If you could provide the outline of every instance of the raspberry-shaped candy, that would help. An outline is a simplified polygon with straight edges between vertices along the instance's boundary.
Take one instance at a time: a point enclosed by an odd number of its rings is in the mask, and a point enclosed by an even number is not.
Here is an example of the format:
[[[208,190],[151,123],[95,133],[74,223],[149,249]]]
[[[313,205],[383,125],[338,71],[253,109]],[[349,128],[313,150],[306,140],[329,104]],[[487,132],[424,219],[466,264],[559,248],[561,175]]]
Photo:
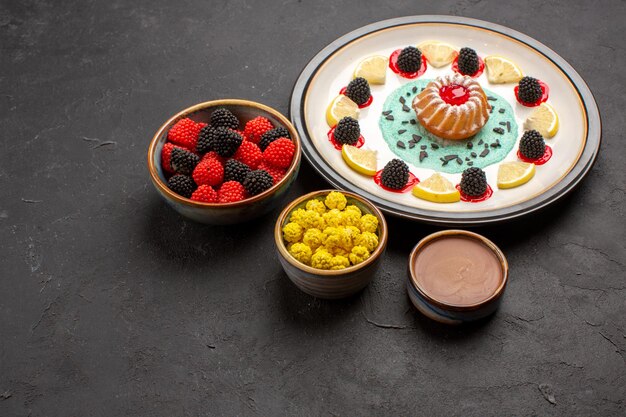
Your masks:
[[[278,183],[279,181],[283,179],[286,173],[285,169],[278,168],[271,165],[264,161],[259,164],[258,169],[263,170],[264,170],[269,173],[272,178],[273,178],[274,184]]]
[[[171,177],[168,181],[168,186],[171,190],[180,195],[186,198],[190,198],[192,194],[196,187],[196,185],[191,177],[181,174],[176,174]]]
[[[539,81],[535,78],[529,76],[525,76],[519,81],[518,88],[518,97],[522,102],[531,104],[535,103],[541,99],[543,94]]]
[[[460,74],[472,76],[478,72],[479,68],[479,61],[478,56],[475,50],[467,47],[464,47],[460,50],[457,63]]]
[[[243,137],[236,131],[222,127],[215,128],[215,135],[211,143],[212,150],[214,150],[219,156],[226,157],[232,157],[243,141]]]
[[[218,192],[218,202],[221,203],[235,202],[243,200],[245,197],[245,190],[242,184],[236,181],[228,181],[223,183]]]
[[[260,150],[264,151],[270,143],[282,137],[286,138],[290,138],[289,131],[285,128],[281,126],[269,130],[262,135],[259,144]]]
[[[239,126],[239,121],[235,115],[226,108],[221,107],[213,111],[210,118],[211,126],[216,127],[223,127],[233,129],[237,129]]]
[[[247,174],[251,171],[250,167],[243,163],[234,159],[229,159],[224,166],[224,181],[235,181],[243,183]]]
[[[422,62],[422,56],[421,51],[417,48],[412,46],[408,46],[402,50],[398,56],[397,61],[397,66],[400,70],[404,72],[409,73],[417,72],[421,68]]]
[[[193,193],[191,196],[191,200],[198,201],[198,202],[215,203],[218,201],[218,193],[210,186],[205,184],[199,186]]]
[[[244,163],[252,169],[257,169],[263,158],[263,154],[259,148],[255,143],[248,141],[243,141],[233,156],[233,158],[239,161]]]
[[[293,159],[295,151],[295,146],[293,142],[286,138],[279,138],[269,144],[263,153],[263,160],[269,164],[278,168],[288,168],[290,165]]]
[[[189,118],[185,118],[180,120],[169,129],[168,136],[168,140],[173,143],[181,146],[193,151],[195,151],[200,131],[204,125],[195,122]]]
[[[256,170],[247,173],[243,185],[247,193],[252,196],[260,194],[273,186],[273,179],[270,174],[263,170]]]
[[[245,137],[256,144],[258,144],[260,140],[262,135],[269,130],[273,129],[274,127],[270,121],[266,117],[259,116],[251,120],[246,123],[244,131]]]
[[[179,146],[169,142],[166,142],[163,146],[161,153],[161,158],[162,168],[167,172],[171,174],[175,172],[171,165],[171,154],[174,149],[182,149],[187,150],[186,148]]]
[[[197,185],[205,185],[214,186],[219,184],[223,181],[224,175],[224,169],[221,163],[216,159],[209,158],[202,161],[197,165],[192,174],[193,178]]]
[[[195,154],[187,150],[179,148],[177,150],[176,148],[171,151],[170,165],[173,170],[178,173],[187,175],[191,174],[194,169],[199,162],[200,158]]]
[[[368,82],[365,78],[361,77],[357,77],[350,82],[346,88],[345,95],[355,102],[358,105],[363,105],[369,100],[371,96],[371,92],[370,87]]]
[[[480,196],[484,194],[487,190],[488,185],[485,172],[481,169],[477,167],[468,168],[462,172],[462,176],[460,184],[460,188],[463,193],[470,196]]]
[[[215,151],[212,151],[208,152],[202,157],[200,162],[202,162],[208,159],[214,159],[221,163],[223,165],[225,164],[226,160],[226,158],[219,156]]]

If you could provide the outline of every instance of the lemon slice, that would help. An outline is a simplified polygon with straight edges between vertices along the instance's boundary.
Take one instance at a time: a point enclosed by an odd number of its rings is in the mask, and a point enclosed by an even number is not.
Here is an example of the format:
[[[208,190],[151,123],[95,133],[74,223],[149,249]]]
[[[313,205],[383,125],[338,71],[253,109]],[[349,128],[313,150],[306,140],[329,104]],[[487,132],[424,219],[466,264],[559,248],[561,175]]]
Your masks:
[[[345,95],[338,95],[329,105],[326,112],[326,120],[329,126],[332,127],[336,125],[342,118],[348,116],[357,119],[359,115],[359,109],[358,105]]]
[[[558,116],[553,107],[546,103],[542,103],[539,107],[537,107],[524,123],[524,129],[529,130],[533,129],[538,131],[544,138],[552,138],[557,132],[559,128],[559,121]]]
[[[498,188],[503,189],[513,188],[526,183],[535,175],[535,164],[518,161],[513,162],[506,162],[499,165],[497,177],[497,184]]]
[[[424,54],[430,64],[434,67],[438,68],[450,64],[454,59],[457,52],[454,47],[446,43],[437,41],[426,41],[421,43],[416,47]]]
[[[348,166],[357,172],[369,176],[374,176],[377,171],[377,152],[372,150],[368,150],[349,145],[342,145],[342,156]]]
[[[386,71],[388,64],[388,58],[381,55],[374,55],[366,58],[359,62],[354,72],[354,78],[361,77],[365,78],[369,84],[385,84],[386,78]]]
[[[494,56],[487,56],[484,61],[487,72],[487,77],[489,82],[495,84],[509,83],[518,82],[523,76],[521,69],[512,61],[504,57],[492,55]]]
[[[460,201],[460,193],[450,181],[438,173],[435,173],[425,180],[417,184],[412,191],[413,195],[419,198],[436,203],[451,203]]]

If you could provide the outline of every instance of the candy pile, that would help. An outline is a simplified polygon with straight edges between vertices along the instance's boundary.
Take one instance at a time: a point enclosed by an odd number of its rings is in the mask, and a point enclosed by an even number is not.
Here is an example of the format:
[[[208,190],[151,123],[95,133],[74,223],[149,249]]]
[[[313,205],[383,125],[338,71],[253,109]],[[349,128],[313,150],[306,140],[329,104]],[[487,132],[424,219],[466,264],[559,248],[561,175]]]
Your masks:
[[[289,221],[283,228],[283,236],[290,254],[299,261],[314,268],[329,270],[336,270],[346,268],[352,265],[356,265],[368,259],[379,243],[379,238],[377,234],[378,224],[378,219],[370,214],[363,214],[357,206],[347,204],[347,199],[342,193],[333,191],[328,194],[324,200],[312,199],[307,201],[304,208],[298,208],[291,213]]]
[[[195,201],[211,203],[222,203],[235,202],[264,192],[283,178],[294,157],[295,145],[292,141],[288,130],[283,127],[275,127],[267,118],[260,116],[246,122],[241,132],[240,127],[240,120],[226,108],[216,108],[210,116],[210,124],[196,122],[188,118],[180,119],[169,131],[161,153],[161,161],[164,172],[168,177],[168,187],[177,194]]]

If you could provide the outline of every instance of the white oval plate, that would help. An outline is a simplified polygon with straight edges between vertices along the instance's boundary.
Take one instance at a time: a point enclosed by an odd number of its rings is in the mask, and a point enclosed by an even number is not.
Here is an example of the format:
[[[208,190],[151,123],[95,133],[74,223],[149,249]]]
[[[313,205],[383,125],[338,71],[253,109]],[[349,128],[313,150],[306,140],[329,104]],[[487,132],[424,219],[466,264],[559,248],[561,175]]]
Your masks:
[[[291,117],[302,138],[305,156],[322,175],[335,186],[356,192],[370,199],[388,213],[432,223],[456,225],[475,225],[502,221],[532,212],[551,203],[567,193],[583,178],[592,166],[599,149],[601,132],[597,105],[584,81],[561,57],[540,43],[520,33],[501,26],[477,20],[446,16],[415,16],[384,21],[366,26],[344,36],[321,51],[305,68],[295,86],[291,102]],[[410,192],[402,194],[387,191],[375,184],[371,178],[358,174],[349,168],[327,138],[328,126],[324,117],[328,104],[351,79],[356,64],[365,57],[376,54],[388,56],[396,49],[418,44],[427,40],[445,41],[458,48],[468,46],[476,50],[479,56],[502,55],[516,62],[525,74],[533,76],[548,84],[551,92],[548,101],[559,114],[560,127],[556,137],[545,140],[554,153],[550,161],[538,167],[535,177],[528,183],[514,189],[500,190],[495,186],[499,162],[485,168],[487,179],[494,192],[492,198],[479,203],[462,202],[447,204],[437,204],[416,198]],[[407,80],[387,69],[387,79],[385,85],[371,85],[374,102],[360,113],[359,123],[368,148],[377,150],[379,169],[396,156],[383,139],[378,124],[385,100],[397,87],[414,80]],[[489,84],[484,72],[476,81],[506,99],[513,108],[519,128],[518,141],[524,121],[533,109],[517,104],[513,91],[514,84]],[[453,72],[449,65],[438,69],[431,66],[420,78],[428,79]],[[422,181],[435,171],[409,164],[410,170]],[[502,162],[517,160],[517,144]],[[455,184],[460,182],[460,174],[442,174]]]

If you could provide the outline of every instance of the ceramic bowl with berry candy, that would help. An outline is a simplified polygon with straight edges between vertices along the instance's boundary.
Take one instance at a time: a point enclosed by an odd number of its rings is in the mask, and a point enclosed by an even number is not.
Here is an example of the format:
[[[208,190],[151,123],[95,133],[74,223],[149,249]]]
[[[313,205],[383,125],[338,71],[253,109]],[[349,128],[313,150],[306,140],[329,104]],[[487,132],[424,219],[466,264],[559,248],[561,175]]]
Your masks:
[[[262,104],[245,100],[225,99],[200,103],[183,110],[172,117],[159,128],[151,141],[148,152],[148,166],[152,182],[161,196],[179,213],[195,221],[208,224],[232,224],[247,221],[269,212],[280,204],[297,175],[301,158],[301,143],[296,131],[287,118],[275,110]]]

